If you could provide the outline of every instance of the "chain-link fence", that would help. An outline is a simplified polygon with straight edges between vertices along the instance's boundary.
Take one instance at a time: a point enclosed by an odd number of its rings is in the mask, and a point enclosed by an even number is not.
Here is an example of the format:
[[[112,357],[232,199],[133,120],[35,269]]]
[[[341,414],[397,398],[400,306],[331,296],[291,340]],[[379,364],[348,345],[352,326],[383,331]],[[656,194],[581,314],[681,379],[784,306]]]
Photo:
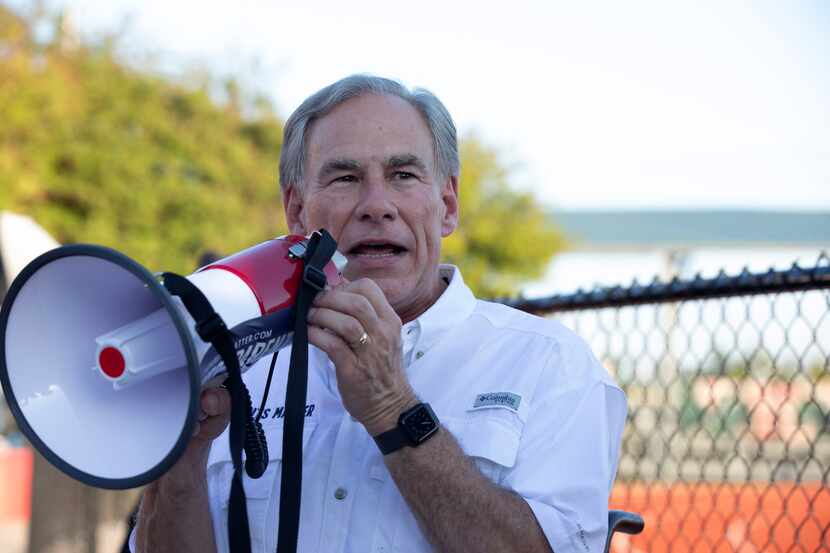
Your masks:
[[[601,289],[536,300],[510,301],[520,309],[555,317],[584,338],[626,391],[630,410],[611,507],[639,512],[646,520],[646,531],[638,537],[616,537],[615,551],[659,553],[665,551],[734,552],[777,551],[830,552],[830,290],[830,259],[823,254],[814,267],[729,276],[722,273],[715,277]]]

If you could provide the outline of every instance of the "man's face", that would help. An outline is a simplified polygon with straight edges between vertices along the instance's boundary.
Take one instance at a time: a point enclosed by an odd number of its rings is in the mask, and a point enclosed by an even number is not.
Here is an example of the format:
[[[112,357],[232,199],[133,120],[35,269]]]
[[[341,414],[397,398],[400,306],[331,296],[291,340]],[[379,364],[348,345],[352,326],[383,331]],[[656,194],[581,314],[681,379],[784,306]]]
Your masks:
[[[284,199],[287,219],[291,233],[303,235],[323,227],[337,239],[340,251],[349,259],[344,275],[350,280],[368,276],[380,286],[392,306],[404,322],[413,319],[433,303],[442,289],[438,272],[441,238],[450,234],[456,227],[458,214],[457,177],[442,177],[436,166],[431,134],[420,112],[398,97],[367,94],[342,103],[324,117],[314,122],[307,138],[304,190],[289,189]]]

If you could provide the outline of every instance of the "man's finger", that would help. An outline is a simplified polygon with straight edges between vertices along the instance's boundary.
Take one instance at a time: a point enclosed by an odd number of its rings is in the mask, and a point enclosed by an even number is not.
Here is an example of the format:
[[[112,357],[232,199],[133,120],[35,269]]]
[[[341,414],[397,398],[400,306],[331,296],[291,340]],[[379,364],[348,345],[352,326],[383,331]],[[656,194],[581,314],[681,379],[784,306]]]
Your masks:
[[[344,366],[347,364],[354,364],[356,360],[356,355],[343,338],[336,334],[318,326],[309,325],[308,330],[308,335],[309,343],[317,347],[326,353],[336,366]]]
[[[318,295],[313,304],[315,308],[326,308],[352,317],[358,321],[363,330],[371,334],[376,334],[380,329],[380,319],[369,299],[362,294],[345,290],[341,287]],[[347,334],[343,336],[347,338],[351,335]]]
[[[203,391],[201,396],[200,403],[201,409],[205,415],[209,417],[222,415],[230,412],[230,395],[227,390],[220,388],[208,388]]]
[[[339,336],[342,340],[348,344],[352,344],[358,341],[363,334],[367,329],[362,325],[360,321],[351,315],[323,307],[315,307],[308,313],[308,324],[327,329]]]
[[[366,298],[379,318],[387,320],[394,320],[399,318],[389,303],[381,288],[372,279],[366,278],[362,278],[355,281],[346,283],[339,286],[338,290],[347,291],[358,294]]]

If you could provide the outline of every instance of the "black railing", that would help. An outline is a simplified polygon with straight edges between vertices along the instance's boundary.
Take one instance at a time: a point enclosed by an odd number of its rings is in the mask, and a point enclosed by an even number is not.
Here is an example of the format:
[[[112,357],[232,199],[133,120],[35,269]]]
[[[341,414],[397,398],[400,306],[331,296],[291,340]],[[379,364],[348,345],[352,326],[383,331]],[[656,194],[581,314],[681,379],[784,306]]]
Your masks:
[[[604,288],[539,299],[520,299],[505,301],[523,310],[554,317],[583,337],[626,391],[630,412],[611,506],[640,512],[646,520],[646,532],[618,545],[618,550],[657,553],[664,551],[830,551],[830,289],[830,258],[822,254],[813,268],[794,265],[786,270],[718,276]]]
[[[769,270],[764,273],[752,273],[746,268],[738,275],[728,275],[722,270],[716,277],[705,279],[699,274],[692,279],[684,280],[675,278],[668,282],[662,282],[656,277],[651,283],[643,285],[636,281],[627,287],[619,286],[599,288],[588,291],[580,289],[573,293],[534,299],[507,299],[502,302],[527,312],[545,314],[562,311],[673,302],[700,299],[711,299],[741,295],[750,295],[830,288],[830,258],[825,254],[821,254],[815,266],[804,269],[795,262],[789,270]]]

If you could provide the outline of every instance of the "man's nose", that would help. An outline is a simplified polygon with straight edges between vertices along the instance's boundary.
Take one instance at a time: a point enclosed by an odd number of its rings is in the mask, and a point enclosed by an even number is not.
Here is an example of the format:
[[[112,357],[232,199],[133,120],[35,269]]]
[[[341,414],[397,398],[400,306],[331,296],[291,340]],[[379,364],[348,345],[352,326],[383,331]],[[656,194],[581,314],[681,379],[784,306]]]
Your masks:
[[[368,178],[364,182],[361,188],[361,194],[360,201],[357,207],[356,214],[359,220],[369,222],[378,222],[395,220],[398,215],[398,211],[391,195],[391,191],[382,178]]]

